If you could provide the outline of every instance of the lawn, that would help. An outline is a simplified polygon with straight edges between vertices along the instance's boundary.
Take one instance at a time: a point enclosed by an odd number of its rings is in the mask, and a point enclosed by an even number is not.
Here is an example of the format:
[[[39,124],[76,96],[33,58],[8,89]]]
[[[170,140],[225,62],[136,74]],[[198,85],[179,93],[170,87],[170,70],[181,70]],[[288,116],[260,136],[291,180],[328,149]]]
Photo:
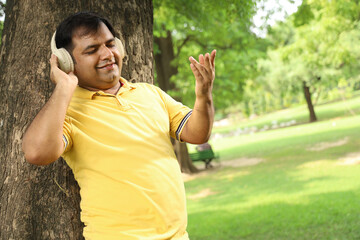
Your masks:
[[[187,193],[189,221],[188,230],[191,240],[226,240],[230,239],[259,240],[320,239],[333,240],[360,239],[360,167],[359,163],[360,155],[360,116],[348,116],[340,117],[335,113],[336,118],[310,124],[306,124],[285,128],[228,138],[217,139],[211,142],[216,152],[220,154],[222,163],[235,160],[246,161],[250,158],[262,159],[262,162],[256,165],[243,167],[219,167],[200,175],[194,179],[185,183]],[[332,115],[331,107],[323,106],[328,115]]]

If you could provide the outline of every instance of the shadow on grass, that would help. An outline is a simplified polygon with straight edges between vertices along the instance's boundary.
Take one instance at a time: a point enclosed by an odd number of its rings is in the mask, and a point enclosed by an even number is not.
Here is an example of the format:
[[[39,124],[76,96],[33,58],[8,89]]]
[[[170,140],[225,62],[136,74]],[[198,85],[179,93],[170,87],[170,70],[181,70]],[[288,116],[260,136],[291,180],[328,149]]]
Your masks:
[[[221,209],[217,210],[205,211],[193,213],[189,213],[189,222],[188,230],[191,240],[238,240],[236,239],[251,240],[315,240],[351,240],[360,239],[360,199],[360,188],[355,191],[344,191],[315,194],[307,196],[302,203],[295,203],[293,204],[280,201],[275,201],[271,203],[246,208],[236,209],[231,206],[219,205]]]

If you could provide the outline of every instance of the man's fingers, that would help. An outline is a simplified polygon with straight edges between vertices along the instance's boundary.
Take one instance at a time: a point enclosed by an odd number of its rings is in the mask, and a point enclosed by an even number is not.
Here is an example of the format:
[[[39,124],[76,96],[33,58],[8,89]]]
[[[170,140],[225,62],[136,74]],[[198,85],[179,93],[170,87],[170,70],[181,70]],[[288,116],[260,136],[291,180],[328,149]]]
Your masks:
[[[56,66],[57,66],[57,58],[55,54],[52,54],[50,60],[51,67]]]
[[[194,75],[195,79],[199,78],[201,75],[200,73],[194,65],[192,62],[190,65],[190,67]]]
[[[192,57],[189,58],[190,61],[197,69],[204,78],[206,77],[207,72],[204,66],[198,62]]]
[[[198,64],[193,64],[200,70],[202,74],[211,73],[212,71],[212,55],[211,57],[209,53],[204,54],[206,55],[200,54],[199,57],[199,63],[201,66],[201,68],[198,67]],[[196,61],[195,58],[194,60]]]
[[[202,76],[200,72],[195,66],[192,62],[190,65],[190,66],[195,77],[197,79],[201,78]]]
[[[204,65],[204,58],[203,54],[200,54],[199,57],[199,63],[202,65]]]
[[[203,69],[203,65],[202,67],[201,63],[197,62],[195,58],[191,57],[189,59],[190,61],[197,70],[201,73],[202,73]],[[202,58],[200,57],[199,56],[199,61],[201,61],[200,59]]]
[[[208,72],[211,72],[210,65],[210,56],[207,52],[205,55],[201,54],[199,56],[199,60],[200,66],[201,64],[204,68],[205,66],[205,70]]]
[[[214,50],[211,52],[211,56],[210,58],[211,60],[210,59],[212,67],[215,68],[215,64],[216,50]]]
[[[57,59],[55,55],[53,54],[52,54],[49,61],[50,63],[51,68],[50,71],[50,78],[52,82],[56,84],[54,74],[54,70],[57,65]]]
[[[207,71],[210,72],[211,72],[211,68],[210,57],[209,53],[206,53],[205,56],[205,60],[204,65]]]

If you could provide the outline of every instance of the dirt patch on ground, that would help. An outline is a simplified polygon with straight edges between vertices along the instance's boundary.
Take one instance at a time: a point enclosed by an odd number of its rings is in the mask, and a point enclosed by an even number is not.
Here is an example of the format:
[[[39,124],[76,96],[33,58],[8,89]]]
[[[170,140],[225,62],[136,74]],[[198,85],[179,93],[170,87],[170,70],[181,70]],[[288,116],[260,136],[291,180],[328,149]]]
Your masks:
[[[208,175],[215,172],[224,167],[242,167],[251,166],[264,162],[264,159],[256,158],[238,158],[240,159],[228,160],[230,161],[225,161],[218,163],[213,163],[213,167],[209,169],[200,169],[200,172],[195,174],[188,174],[184,173],[182,174],[184,182],[190,181],[199,177]]]
[[[344,138],[334,142],[323,142],[316,144],[315,145],[311,147],[306,149],[308,151],[322,151],[326,149],[334,147],[341,146],[347,143],[348,143],[349,139],[350,138],[346,137]]]
[[[343,158],[340,158],[338,164],[341,165],[353,165],[360,164],[360,152],[354,152],[356,153],[351,153],[347,155]]]
[[[333,164],[345,166],[348,165],[355,165],[360,164],[360,152],[353,152],[355,153],[350,153],[343,157],[338,158],[335,162],[331,160],[320,160],[308,162],[300,165],[299,168],[318,168],[322,166],[323,165],[335,165]]]
[[[190,181],[199,177],[208,175],[219,169],[219,167],[216,167],[216,169],[212,168],[212,169],[205,170],[201,170],[201,172],[192,174],[182,173],[182,177],[184,182]]]
[[[222,162],[221,165],[222,166],[239,167],[250,166],[258,164],[264,161],[263,159],[257,158],[240,158],[238,159],[227,161]]]
[[[207,188],[202,190],[196,194],[188,196],[189,199],[194,199],[192,200],[197,199],[204,198],[211,195],[217,194],[217,192],[210,191],[212,190],[209,188]]]

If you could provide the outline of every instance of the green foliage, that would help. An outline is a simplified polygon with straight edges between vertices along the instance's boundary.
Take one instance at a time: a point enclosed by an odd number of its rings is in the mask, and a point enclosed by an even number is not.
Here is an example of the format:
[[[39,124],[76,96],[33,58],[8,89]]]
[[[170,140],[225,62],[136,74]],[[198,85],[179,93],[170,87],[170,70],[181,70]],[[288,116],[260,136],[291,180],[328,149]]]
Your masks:
[[[350,1],[344,0],[342,1],[312,1],[314,11],[316,16],[314,20],[309,22],[309,24],[302,25],[296,28],[296,39],[294,43],[278,50],[282,52],[284,61],[290,63],[296,61],[301,61],[308,73],[306,75],[308,84],[312,86],[320,85],[330,87],[336,87],[336,81],[341,77],[344,77],[344,73],[349,73],[346,68],[356,68],[358,64],[352,60],[360,57],[359,53],[355,53],[351,50],[352,46],[347,45],[342,39],[353,39],[354,32],[359,32],[358,21],[355,21],[353,9],[359,9],[359,5]],[[303,76],[303,73],[299,72],[295,76]],[[346,78],[352,77],[351,75],[347,75]]]
[[[307,1],[303,1],[302,5],[298,8],[298,11],[294,14],[294,18],[293,21],[295,26],[298,27],[307,24],[313,19],[314,19],[314,15],[310,5],[306,3],[308,2]]]
[[[278,23],[270,29],[267,38],[271,44],[268,49],[266,58],[258,61],[258,67],[259,77],[253,80],[254,84],[245,90],[245,94],[256,105],[262,105],[262,108],[254,109],[255,113],[259,113],[263,110],[267,111],[285,107],[303,102],[301,86],[303,81],[311,88],[315,101],[322,95],[326,98],[331,98],[330,93],[336,88],[343,88],[340,83],[342,78],[348,87],[356,88],[359,84],[359,67],[360,51],[358,42],[360,34],[359,21],[359,2],[347,0],[336,1],[318,0],[309,0],[303,2],[298,12],[282,23]],[[264,102],[260,96],[268,96],[272,96]]]
[[[277,49],[277,48],[291,44],[294,42],[295,30],[293,25],[291,21],[287,21],[283,22],[279,22],[275,25],[272,27],[268,28],[267,40],[269,40],[271,44],[271,49]]]
[[[250,24],[250,19],[253,15],[255,10],[254,8],[255,2],[254,0],[247,1],[243,0],[228,0],[224,1],[210,0],[198,0],[194,2],[183,0],[153,0],[154,8],[154,36],[160,36],[165,33],[166,30],[181,32],[182,33],[186,33],[196,30],[201,32],[208,31],[214,31],[215,26],[227,22],[234,22],[241,19],[240,23],[244,25]]]

